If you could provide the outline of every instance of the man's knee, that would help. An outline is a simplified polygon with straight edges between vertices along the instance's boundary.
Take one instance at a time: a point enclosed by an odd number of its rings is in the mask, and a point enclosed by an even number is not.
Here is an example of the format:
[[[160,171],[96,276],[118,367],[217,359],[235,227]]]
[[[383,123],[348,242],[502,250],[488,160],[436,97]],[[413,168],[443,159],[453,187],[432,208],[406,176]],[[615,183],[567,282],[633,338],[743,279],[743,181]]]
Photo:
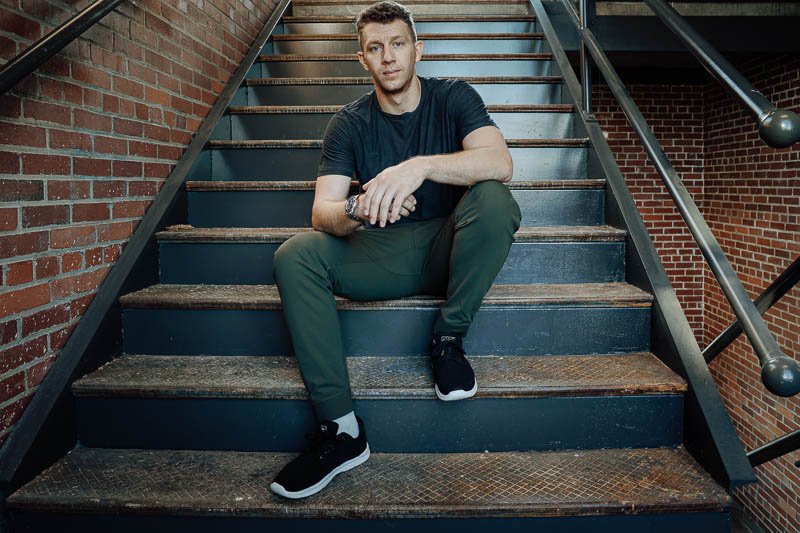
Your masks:
[[[325,237],[318,232],[306,232],[297,234],[286,241],[274,252],[273,259],[273,265],[276,282],[282,277],[285,278],[287,275],[311,268],[316,264],[320,264],[319,252],[321,248],[320,240]]]
[[[521,221],[521,213],[518,205],[507,186],[500,182],[493,180],[486,180],[473,185],[468,192],[470,196],[470,202],[480,223],[494,227],[500,230],[507,228],[513,233],[519,228]]]

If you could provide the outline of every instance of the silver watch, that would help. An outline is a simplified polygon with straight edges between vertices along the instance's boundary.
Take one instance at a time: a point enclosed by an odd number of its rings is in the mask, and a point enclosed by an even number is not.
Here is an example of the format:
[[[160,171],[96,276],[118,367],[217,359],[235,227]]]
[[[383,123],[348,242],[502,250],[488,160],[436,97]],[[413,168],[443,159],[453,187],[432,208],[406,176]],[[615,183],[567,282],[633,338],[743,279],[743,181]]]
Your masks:
[[[345,203],[345,212],[347,216],[353,220],[360,222],[363,222],[361,218],[357,216],[358,200],[358,195],[353,195],[348,197]]]

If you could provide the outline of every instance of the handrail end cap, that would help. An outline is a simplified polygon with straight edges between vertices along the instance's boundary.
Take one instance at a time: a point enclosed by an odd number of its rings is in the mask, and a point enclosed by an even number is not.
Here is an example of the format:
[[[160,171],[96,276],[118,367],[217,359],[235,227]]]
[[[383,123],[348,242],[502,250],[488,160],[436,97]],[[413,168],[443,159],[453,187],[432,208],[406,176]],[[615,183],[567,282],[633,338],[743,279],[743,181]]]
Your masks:
[[[767,359],[762,367],[761,374],[762,381],[769,391],[779,396],[786,397],[793,396],[800,391],[800,364],[791,358],[781,354]]]
[[[790,110],[784,109],[773,109],[767,113],[761,121],[759,128],[759,137],[767,144],[772,147],[779,148],[783,148],[791,146],[800,140],[800,116]]]

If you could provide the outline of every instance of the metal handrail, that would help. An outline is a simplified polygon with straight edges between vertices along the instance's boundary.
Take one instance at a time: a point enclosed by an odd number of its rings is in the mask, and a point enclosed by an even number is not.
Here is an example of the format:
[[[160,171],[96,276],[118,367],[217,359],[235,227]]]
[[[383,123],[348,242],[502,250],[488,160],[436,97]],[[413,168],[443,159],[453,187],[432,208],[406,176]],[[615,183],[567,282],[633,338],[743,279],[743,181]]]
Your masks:
[[[765,313],[790,290],[800,281],[800,256],[753,302],[761,315]],[[735,321],[727,328],[703,350],[703,356],[708,364],[735,340],[742,333],[742,329],[737,320]]]
[[[715,49],[689,25],[687,21],[670,5],[663,0],[644,0],[644,2],[667,27],[675,33],[712,76],[722,85],[741,101],[748,111],[758,122],[760,138],[770,146],[778,148],[788,147],[800,140],[800,117],[791,110],[777,108],[765,97]]]
[[[582,43],[586,46],[599,70],[606,80],[610,89],[638,136],[705,258],[760,360],[762,381],[770,392],[780,396],[792,396],[800,392],[800,364],[784,354],[757,310],[692,198],[634,102],[590,29],[577,25],[576,29]],[[567,0],[560,1],[570,14],[573,22],[578,19],[574,6]]]
[[[754,467],[792,452],[800,448],[800,428],[772,441],[754,450],[748,452],[747,456],[750,461],[752,466]],[[800,460],[795,464],[800,468]]]
[[[39,66],[58,52],[111,11],[125,0],[98,0],[35,43],[24,52],[0,68],[0,96],[32,72]]]

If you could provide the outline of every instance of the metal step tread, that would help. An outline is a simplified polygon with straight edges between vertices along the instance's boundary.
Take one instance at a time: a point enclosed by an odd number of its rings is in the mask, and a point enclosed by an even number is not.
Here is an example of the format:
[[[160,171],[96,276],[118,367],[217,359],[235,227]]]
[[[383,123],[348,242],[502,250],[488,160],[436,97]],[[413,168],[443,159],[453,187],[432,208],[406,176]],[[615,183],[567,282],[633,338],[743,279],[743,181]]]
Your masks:
[[[162,242],[219,242],[223,243],[238,242],[265,243],[282,243],[296,234],[314,231],[310,228],[243,228],[237,227],[197,228],[187,225],[177,225],[156,233],[156,238]],[[614,242],[625,241],[626,231],[608,226],[545,226],[543,227],[521,227],[515,234],[515,242]]]
[[[206,147],[212,149],[241,149],[280,148],[288,149],[295,148],[315,149],[322,148],[323,143],[322,139],[278,140],[258,140],[216,140],[207,142]],[[539,139],[506,139],[506,144],[510,148],[561,147],[583,147],[588,146],[589,138],[541,138]]]
[[[228,108],[228,114],[239,114],[315,114],[336,113],[345,106],[342,105],[281,105],[277,106],[232,106]],[[486,105],[488,112],[493,113],[567,113],[574,112],[575,108],[574,104],[504,104],[500,105]]]
[[[124,514],[142,514],[218,516],[230,515],[269,518],[348,518],[368,519],[458,517],[520,517],[709,511],[727,511],[732,500],[682,447],[672,448],[617,449],[572,451],[424,454],[373,454],[364,465],[336,478],[325,490],[307,499],[291,502],[270,492],[268,486],[274,476],[296,453],[76,448],[6,500],[12,509],[35,511]]]
[[[433,34],[418,34],[418,40],[427,40],[544,40],[544,35],[540,33],[451,33],[446,34],[438,33]],[[354,33],[339,33],[335,34],[295,34],[275,35],[271,36],[274,41],[357,41],[359,37]]]
[[[270,181],[260,180],[256,181],[234,180],[229,181],[225,180],[201,181],[187,181],[185,185],[187,191],[202,192],[212,191],[219,192],[262,191],[315,191],[316,181]],[[536,181],[522,180],[514,180],[505,184],[511,190],[591,189],[603,189],[606,183],[605,179],[564,179],[560,180],[540,180]],[[360,185],[358,181],[351,181],[351,188],[357,189]]]
[[[73,384],[72,391],[75,397],[270,399],[308,399],[295,357],[283,356],[143,355],[126,355],[115,359]],[[479,385],[476,397],[497,398],[528,398],[562,396],[611,396],[653,394],[684,394],[686,383],[651,353],[620,354],[549,356],[504,356],[468,355]],[[354,399],[435,399],[428,357],[418,356],[355,356],[347,360]]]
[[[505,15],[497,14],[475,15],[454,15],[414,15],[414,21],[418,23],[421,22],[492,22],[496,21],[507,22],[534,22],[536,19],[535,15]],[[354,23],[354,16],[340,15],[329,15],[325,16],[313,15],[311,16],[284,16],[281,20],[282,23]]]
[[[422,56],[422,61],[458,61],[501,60],[528,61],[533,60],[552,60],[553,57],[551,53],[518,53],[516,54],[426,54]],[[257,61],[262,62],[286,62],[325,61],[357,61],[357,55],[353,53],[348,54],[289,54],[259,55]]]
[[[122,308],[173,309],[276,310],[283,308],[276,285],[216,285],[194,284],[156,284],[120,297]],[[558,284],[493,285],[484,298],[481,308],[494,307],[541,306],[545,305],[591,307],[650,307],[652,300],[652,295],[628,283],[615,282],[608,283]],[[438,308],[443,302],[443,298],[427,295],[419,295],[394,300],[372,301],[356,301],[336,296],[338,310],[401,309]]]
[[[374,80],[370,77],[287,77],[285,78],[247,78],[243,81],[243,85],[248,86],[321,85],[374,85]],[[457,79],[465,81],[471,84],[546,84],[561,83],[564,79],[560,76],[524,76],[520,77],[506,76],[460,77],[444,76],[439,79]]]

